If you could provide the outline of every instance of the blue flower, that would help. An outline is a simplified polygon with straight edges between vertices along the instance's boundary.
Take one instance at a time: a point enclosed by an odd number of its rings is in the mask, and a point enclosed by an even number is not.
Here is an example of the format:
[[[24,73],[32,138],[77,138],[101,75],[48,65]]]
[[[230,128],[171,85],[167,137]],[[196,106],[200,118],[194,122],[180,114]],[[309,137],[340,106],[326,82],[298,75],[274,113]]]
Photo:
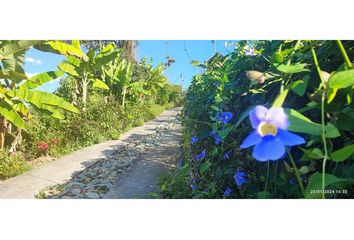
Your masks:
[[[206,149],[204,149],[201,153],[196,156],[196,159],[199,161],[205,158],[206,154]]]
[[[182,159],[180,160],[179,160],[177,164],[177,168],[180,169],[183,165],[183,159]]]
[[[198,140],[198,137],[194,136],[192,136],[191,141],[192,146],[193,145],[198,142],[199,138]]]
[[[229,159],[229,155],[230,151],[226,152],[225,152],[222,157],[222,161],[223,160]]]
[[[215,120],[220,121],[224,124],[226,124],[232,119],[233,115],[231,112],[224,112],[220,114],[215,118]]]
[[[224,192],[223,196],[225,197],[229,197],[231,193],[232,190],[229,188],[227,188]]]
[[[216,131],[214,130],[212,130],[209,136],[212,136],[216,134]]]
[[[254,56],[258,55],[253,48],[249,49],[246,49],[245,51],[245,55],[248,56]]]
[[[214,140],[216,145],[219,145],[222,141],[221,137],[217,134],[214,135]]]
[[[235,182],[237,186],[239,186],[243,185],[243,184],[248,182],[247,180],[247,176],[245,172],[240,170],[237,170],[234,176]]]
[[[287,129],[289,125],[288,118],[283,108],[272,108],[268,109],[262,106],[258,105],[249,113],[249,116],[252,127],[254,130],[250,135],[245,138],[240,147],[243,148],[248,148],[255,145],[253,152],[253,156],[256,160],[260,161],[277,160],[281,158],[285,153],[285,146],[293,146],[305,143],[305,140],[301,137],[295,134],[288,132]]]
[[[216,87],[219,87],[220,86],[220,82],[218,80],[215,84]]]
[[[196,183],[196,178],[192,178],[188,180],[188,184],[190,185],[192,190],[195,190],[197,188]]]
[[[296,185],[296,180],[293,178],[292,177],[289,181],[290,185],[294,185],[292,186]]]
[[[188,181],[189,186],[190,185],[193,184],[195,184],[196,180],[196,178],[190,178]]]

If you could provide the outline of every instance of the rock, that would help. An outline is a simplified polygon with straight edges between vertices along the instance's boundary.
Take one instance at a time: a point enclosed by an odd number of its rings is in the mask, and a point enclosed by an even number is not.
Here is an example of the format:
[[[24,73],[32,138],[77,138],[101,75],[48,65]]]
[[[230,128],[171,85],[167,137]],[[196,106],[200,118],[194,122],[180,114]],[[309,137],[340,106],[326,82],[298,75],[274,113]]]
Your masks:
[[[66,196],[62,196],[61,199],[72,199],[72,197]]]
[[[81,193],[81,189],[76,188],[70,191],[73,195],[79,195]]]
[[[122,169],[130,165],[132,163],[128,162],[122,162],[118,164],[117,167],[117,168]]]
[[[82,182],[82,183],[87,184],[91,181],[91,178],[87,177],[85,177]]]
[[[76,188],[83,188],[85,185],[83,183],[77,182],[69,182],[65,187],[66,190]]]
[[[97,199],[101,197],[95,192],[87,192],[86,194],[85,192],[85,196],[90,199]]]
[[[95,179],[91,181],[90,184],[95,185],[100,183],[101,181],[99,179]]]

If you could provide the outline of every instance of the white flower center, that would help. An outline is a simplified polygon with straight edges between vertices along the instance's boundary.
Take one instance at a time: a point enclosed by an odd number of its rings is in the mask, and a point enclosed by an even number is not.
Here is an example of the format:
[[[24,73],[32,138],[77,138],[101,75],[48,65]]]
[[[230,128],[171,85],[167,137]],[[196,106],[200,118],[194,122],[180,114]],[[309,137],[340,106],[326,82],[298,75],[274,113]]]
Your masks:
[[[277,131],[278,131],[276,126],[274,124],[266,122],[262,122],[258,127],[258,131],[259,133],[262,137],[267,135],[271,135],[275,136],[277,135]]]

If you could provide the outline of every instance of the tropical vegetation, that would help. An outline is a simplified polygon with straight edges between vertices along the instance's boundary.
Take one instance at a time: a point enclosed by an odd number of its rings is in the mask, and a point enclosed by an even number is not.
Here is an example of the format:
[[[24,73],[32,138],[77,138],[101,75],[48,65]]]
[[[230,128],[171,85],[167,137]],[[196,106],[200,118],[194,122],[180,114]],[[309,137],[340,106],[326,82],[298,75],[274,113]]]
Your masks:
[[[177,164],[177,169],[175,173],[164,178],[161,184],[161,194],[167,198],[354,198],[354,144],[353,139],[354,103],[353,98],[354,76],[353,62],[354,56],[354,41],[311,41],[307,40],[287,41],[275,41],[238,41],[233,51],[226,55],[216,54],[203,64],[193,60],[192,64],[200,69],[201,73],[194,77],[186,95],[186,100],[183,112],[183,151]]]
[[[44,156],[57,157],[83,147],[109,139],[118,139],[120,134],[132,127],[140,125],[145,121],[155,117],[167,108],[182,104],[183,96],[181,87],[170,84],[163,74],[165,67],[161,65],[154,67],[144,59],[139,62],[135,60],[132,49],[136,45],[135,41],[53,41],[35,41],[21,40],[19,41],[0,41],[0,174],[0,179],[11,177],[29,169],[33,159]],[[34,48],[40,51],[63,55],[66,59],[59,63],[57,69],[30,77],[25,72],[24,67],[26,50]],[[42,91],[38,89],[42,85],[59,78],[61,83],[59,88],[53,93]]]

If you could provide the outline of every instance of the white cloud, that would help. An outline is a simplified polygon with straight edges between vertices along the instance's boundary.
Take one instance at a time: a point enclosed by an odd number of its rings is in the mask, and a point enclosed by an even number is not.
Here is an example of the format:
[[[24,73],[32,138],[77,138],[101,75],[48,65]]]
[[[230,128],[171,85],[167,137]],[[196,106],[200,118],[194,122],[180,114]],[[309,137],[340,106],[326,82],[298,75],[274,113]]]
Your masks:
[[[29,73],[27,72],[25,73],[28,78],[30,78],[34,76],[40,74],[38,73]]]
[[[34,65],[41,65],[42,63],[42,61],[41,60],[30,57],[26,57],[25,60],[25,61]]]

